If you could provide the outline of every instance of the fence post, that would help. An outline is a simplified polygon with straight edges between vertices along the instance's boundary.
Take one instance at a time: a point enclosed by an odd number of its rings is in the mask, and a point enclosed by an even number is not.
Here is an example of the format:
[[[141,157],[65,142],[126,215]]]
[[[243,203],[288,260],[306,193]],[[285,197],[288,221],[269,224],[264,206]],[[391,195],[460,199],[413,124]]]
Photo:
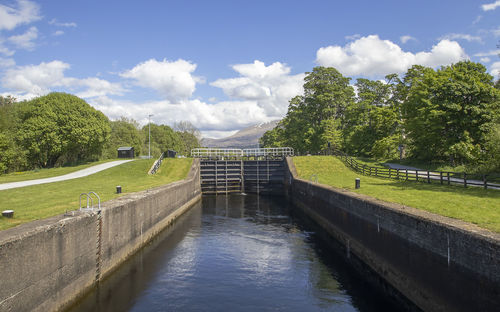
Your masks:
[[[378,177],[378,169],[376,166],[375,171],[375,176]]]
[[[372,173],[372,167],[369,167],[369,174],[371,177]]]
[[[429,185],[431,183],[430,178],[430,173],[431,172],[427,171],[427,180]]]
[[[467,176],[465,172],[464,173],[464,186],[466,189],[467,185],[467,179],[466,181]]]
[[[416,180],[418,183],[418,170],[415,170]]]
[[[442,186],[443,182],[443,172],[440,171],[440,183]]]
[[[389,180],[391,177],[391,168],[389,168]]]
[[[447,180],[449,186],[450,184],[450,172],[447,172]]]
[[[406,173],[406,182],[408,179],[408,169],[405,169]]]
[[[483,174],[483,179],[484,189],[487,189],[487,183],[486,176],[487,175]]]
[[[399,180],[399,169],[395,169],[397,170],[397,180]]]
[[[365,174],[365,169],[366,165],[363,164],[363,167],[362,172],[364,176]]]

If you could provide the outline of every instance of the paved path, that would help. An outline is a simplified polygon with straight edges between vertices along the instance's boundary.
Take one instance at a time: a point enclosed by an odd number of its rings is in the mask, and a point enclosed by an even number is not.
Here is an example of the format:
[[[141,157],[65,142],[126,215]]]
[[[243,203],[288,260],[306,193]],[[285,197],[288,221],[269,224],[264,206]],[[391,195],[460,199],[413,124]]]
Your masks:
[[[64,175],[54,177],[32,180],[23,181],[7,183],[0,184],[0,190],[3,190],[28,186],[56,182],[84,177],[122,164],[128,162],[133,161],[133,159],[129,160],[125,160],[113,161],[94,166]]]
[[[384,163],[384,165],[392,169],[397,169],[404,170],[406,169],[415,171],[416,170],[423,170],[418,168],[403,165],[390,163]]]

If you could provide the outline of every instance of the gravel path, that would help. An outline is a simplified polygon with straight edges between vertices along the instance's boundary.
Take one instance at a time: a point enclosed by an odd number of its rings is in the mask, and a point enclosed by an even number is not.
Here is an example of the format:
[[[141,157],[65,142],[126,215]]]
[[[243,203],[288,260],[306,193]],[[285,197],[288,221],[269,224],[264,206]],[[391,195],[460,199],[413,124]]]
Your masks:
[[[34,180],[21,181],[17,182],[6,183],[0,184],[0,190],[4,190],[34,185],[56,182],[62,181],[84,177],[122,164],[129,162],[134,160],[132,159],[129,160],[122,160],[109,162],[91,167],[77,171],[64,175],[53,177]]]

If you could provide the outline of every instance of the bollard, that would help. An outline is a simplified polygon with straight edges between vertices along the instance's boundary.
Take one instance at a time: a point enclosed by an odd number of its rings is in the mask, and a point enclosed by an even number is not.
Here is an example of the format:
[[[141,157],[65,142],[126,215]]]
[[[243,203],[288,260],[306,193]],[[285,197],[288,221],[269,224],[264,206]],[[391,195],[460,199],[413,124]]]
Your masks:
[[[360,188],[360,178],[356,178],[355,181],[355,188],[358,189]]]
[[[116,186],[116,193],[118,194],[122,193],[122,189],[121,186]]]
[[[14,210],[4,210],[6,211],[2,211],[2,216],[9,218],[13,218],[14,214]]]

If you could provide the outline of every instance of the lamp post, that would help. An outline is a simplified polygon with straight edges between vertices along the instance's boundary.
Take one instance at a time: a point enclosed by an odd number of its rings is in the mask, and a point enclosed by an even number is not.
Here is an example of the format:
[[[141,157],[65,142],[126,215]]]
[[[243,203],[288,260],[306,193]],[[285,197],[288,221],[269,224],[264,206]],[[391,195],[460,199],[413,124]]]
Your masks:
[[[150,123],[151,125],[150,119],[153,115],[154,114],[149,114],[148,116],[149,122],[148,126],[149,128],[148,133],[149,137],[148,142],[149,146],[148,155],[148,159],[152,158],[151,157],[150,148],[151,139],[150,130]]]

